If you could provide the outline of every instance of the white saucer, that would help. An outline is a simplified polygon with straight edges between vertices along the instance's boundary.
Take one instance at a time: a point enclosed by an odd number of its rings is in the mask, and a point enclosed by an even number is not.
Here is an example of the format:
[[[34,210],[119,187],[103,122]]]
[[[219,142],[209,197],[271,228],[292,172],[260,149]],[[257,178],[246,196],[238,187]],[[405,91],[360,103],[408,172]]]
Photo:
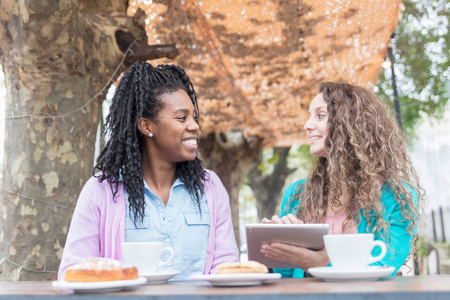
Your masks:
[[[127,289],[131,289],[138,286],[146,283],[146,278],[140,276],[139,278],[131,280],[103,281],[105,282],[70,282],[62,280],[52,282],[52,287],[58,290],[72,290],[78,293],[88,293],[109,292],[113,292],[122,290]]]
[[[277,279],[281,278],[281,273],[234,273],[232,274],[215,274],[197,275],[193,275],[191,278],[195,280],[208,281],[214,286],[249,286],[260,285],[264,283],[269,280]]]
[[[365,269],[353,270],[338,269],[331,267],[322,267],[312,268],[308,269],[308,273],[316,277],[321,278],[327,281],[361,281],[376,280],[383,277],[387,276],[396,270],[394,267],[390,267],[384,266],[385,267],[374,266],[370,266]]]
[[[180,273],[180,271],[174,270],[161,270],[157,272],[150,274],[140,274],[140,276],[145,277],[147,280],[147,284],[158,284],[165,283],[171,278]]]

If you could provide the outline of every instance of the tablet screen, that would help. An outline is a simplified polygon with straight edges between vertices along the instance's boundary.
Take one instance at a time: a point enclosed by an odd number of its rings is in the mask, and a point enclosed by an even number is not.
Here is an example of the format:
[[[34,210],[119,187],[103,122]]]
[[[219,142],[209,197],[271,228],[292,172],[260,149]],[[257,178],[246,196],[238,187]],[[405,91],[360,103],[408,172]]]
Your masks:
[[[291,268],[295,267],[287,263],[270,259],[264,256],[264,254],[260,252],[261,245],[267,243],[278,242],[303,247],[313,250],[319,250],[324,247],[323,236],[327,234],[329,229],[329,224],[261,224],[245,224],[247,244],[248,259],[257,261],[265,265],[269,268]]]

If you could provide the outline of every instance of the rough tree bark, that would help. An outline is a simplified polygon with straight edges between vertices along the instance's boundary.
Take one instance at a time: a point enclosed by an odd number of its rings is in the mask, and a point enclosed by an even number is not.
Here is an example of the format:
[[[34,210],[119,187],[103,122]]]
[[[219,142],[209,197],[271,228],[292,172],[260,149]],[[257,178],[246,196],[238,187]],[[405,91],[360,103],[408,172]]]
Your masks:
[[[213,170],[221,179],[229,194],[232,213],[233,224],[237,243],[240,246],[239,223],[239,190],[244,179],[250,169],[260,162],[263,145],[263,138],[254,136],[248,137],[244,137],[241,132],[228,132],[226,133],[206,133],[201,136],[200,141],[201,151],[200,155],[207,168]]]
[[[248,174],[249,184],[256,199],[258,216],[260,220],[265,217],[270,219],[275,213],[279,198],[282,192],[284,186],[285,180],[289,174],[296,170],[287,167],[287,158],[291,147],[275,147],[273,155],[278,157],[278,159],[274,166],[274,169],[272,173],[264,176],[261,171],[256,167],[252,168]]]
[[[174,45],[149,47],[146,42],[143,13],[137,14],[132,18],[126,16],[127,0],[106,0],[88,1],[72,0],[50,1],[29,1],[1,0],[0,5],[0,60],[5,73],[7,92],[6,115],[5,152],[0,211],[0,280],[51,280],[55,279],[76,199],[84,183],[91,175],[94,157],[94,144],[100,116],[101,105],[106,88],[119,72],[113,73],[122,64],[122,70],[137,59],[152,59],[178,55]],[[123,65],[124,53],[129,47],[133,50]]]

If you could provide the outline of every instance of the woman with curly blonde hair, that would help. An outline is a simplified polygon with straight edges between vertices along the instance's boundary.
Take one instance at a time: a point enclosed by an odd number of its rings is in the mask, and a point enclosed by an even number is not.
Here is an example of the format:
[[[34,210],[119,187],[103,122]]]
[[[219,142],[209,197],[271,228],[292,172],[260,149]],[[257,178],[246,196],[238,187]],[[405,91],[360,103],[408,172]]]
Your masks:
[[[380,102],[373,92],[364,88],[344,83],[325,82],[320,85],[319,93],[311,102],[309,111],[310,117],[304,126],[310,143],[310,152],[318,157],[309,178],[295,182],[287,188],[282,199],[281,218],[274,216],[271,220],[263,219],[263,223],[327,223],[331,226],[329,234],[362,233],[374,233],[375,239],[384,241],[388,247],[388,253],[385,258],[373,265],[387,265],[395,267],[394,275],[403,264],[411,251],[415,251],[414,243],[417,238],[417,228],[419,220],[419,208],[423,200],[424,193],[410,159],[407,154],[405,142],[400,129],[389,113],[388,107]],[[319,251],[278,243],[263,245],[261,250],[267,257],[291,263],[299,269],[276,269],[285,277],[303,277],[308,268],[325,266],[329,264],[329,259],[325,249]]]

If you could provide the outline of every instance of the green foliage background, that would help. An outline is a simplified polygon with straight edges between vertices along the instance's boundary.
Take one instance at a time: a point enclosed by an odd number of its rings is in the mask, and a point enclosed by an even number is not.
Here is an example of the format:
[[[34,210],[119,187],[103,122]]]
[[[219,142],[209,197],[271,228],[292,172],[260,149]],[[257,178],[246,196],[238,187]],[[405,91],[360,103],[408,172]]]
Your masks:
[[[399,96],[401,115],[404,130],[408,139],[412,141],[415,136],[415,130],[425,116],[441,119],[446,108],[449,99],[450,65],[449,21],[450,9],[450,0],[403,0],[405,7],[402,20],[397,28],[393,42],[395,61],[394,67],[397,79],[397,88]],[[381,74],[378,84],[377,94],[388,103],[393,103],[393,91],[391,81],[391,69],[385,69]]]

